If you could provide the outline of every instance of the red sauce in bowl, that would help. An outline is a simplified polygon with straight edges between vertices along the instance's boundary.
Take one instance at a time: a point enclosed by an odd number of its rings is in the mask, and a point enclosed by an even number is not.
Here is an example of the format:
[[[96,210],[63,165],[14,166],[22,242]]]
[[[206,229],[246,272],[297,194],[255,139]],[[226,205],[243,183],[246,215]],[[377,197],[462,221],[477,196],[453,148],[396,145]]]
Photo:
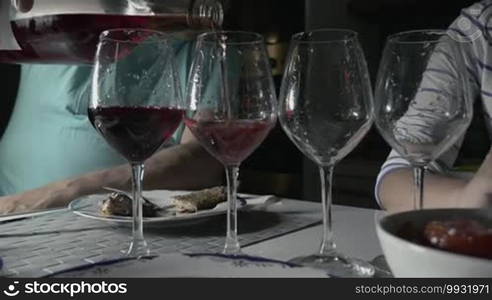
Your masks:
[[[426,224],[423,233],[424,242],[433,247],[452,252],[484,258],[492,259],[492,228],[486,226],[478,221],[469,219],[457,219],[459,220],[439,221],[433,221]]]

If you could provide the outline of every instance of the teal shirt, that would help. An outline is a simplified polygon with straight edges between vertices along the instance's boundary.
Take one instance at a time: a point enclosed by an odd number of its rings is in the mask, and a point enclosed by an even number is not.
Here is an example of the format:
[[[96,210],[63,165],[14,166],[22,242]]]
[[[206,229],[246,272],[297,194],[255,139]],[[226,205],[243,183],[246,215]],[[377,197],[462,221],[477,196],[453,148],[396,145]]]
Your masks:
[[[126,162],[116,151],[111,148],[92,126],[87,117],[87,111],[90,92],[91,72],[91,67],[85,66],[43,65],[22,65],[20,86],[14,110],[8,126],[0,142],[0,195],[7,195],[21,192],[88,172],[121,164]],[[183,87],[186,80],[190,59],[189,51],[180,51],[177,58],[181,80]],[[175,136],[175,140],[180,140],[181,128]],[[185,46],[180,48],[187,50],[192,47]]]

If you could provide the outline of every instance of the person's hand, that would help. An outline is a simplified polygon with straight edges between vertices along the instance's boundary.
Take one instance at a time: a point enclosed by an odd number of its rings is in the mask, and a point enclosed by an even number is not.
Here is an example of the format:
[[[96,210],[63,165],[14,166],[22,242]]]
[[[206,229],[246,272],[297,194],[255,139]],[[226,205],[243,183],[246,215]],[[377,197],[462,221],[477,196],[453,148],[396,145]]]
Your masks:
[[[0,197],[0,214],[4,214],[26,212],[50,208],[61,207],[66,206],[72,200],[78,196],[72,182],[68,181],[59,181],[39,188],[22,193],[8,196]]]
[[[478,171],[468,183],[463,190],[463,191],[457,200],[457,204],[462,207],[483,207],[492,205],[492,148],[491,148]]]

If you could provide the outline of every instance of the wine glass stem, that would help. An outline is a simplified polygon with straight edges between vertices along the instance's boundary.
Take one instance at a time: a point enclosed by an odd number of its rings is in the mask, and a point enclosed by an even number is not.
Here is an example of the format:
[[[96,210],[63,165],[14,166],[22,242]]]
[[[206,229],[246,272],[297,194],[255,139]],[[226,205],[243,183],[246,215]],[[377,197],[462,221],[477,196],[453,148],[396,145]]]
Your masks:
[[[239,171],[239,165],[229,165],[231,166],[226,166],[227,188],[228,209],[227,212],[227,229],[226,240],[224,250],[224,254],[238,254],[240,251],[240,245],[238,240],[237,231],[237,190],[237,182]]]
[[[128,255],[139,257],[144,256],[149,254],[149,250],[143,235],[143,219],[142,194],[142,184],[144,173],[144,165],[141,163],[136,163],[131,165],[132,171],[132,190],[133,202],[132,200],[133,208],[133,225],[132,229],[133,233],[132,243],[128,252]]]
[[[322,255],[328,255],[333,253],[336,247],[333,239],[332,218],[332,188],[333,166],[320,166],[319,168],[321,183],[321,195],[323,215],[323,235],[319,253]]]
[[[417,210],[422,210],[424,206],[423,200],[424,198],[424,185],[425,167],[421,166],[417,166],[413,168],[414,180],[414,209]]]

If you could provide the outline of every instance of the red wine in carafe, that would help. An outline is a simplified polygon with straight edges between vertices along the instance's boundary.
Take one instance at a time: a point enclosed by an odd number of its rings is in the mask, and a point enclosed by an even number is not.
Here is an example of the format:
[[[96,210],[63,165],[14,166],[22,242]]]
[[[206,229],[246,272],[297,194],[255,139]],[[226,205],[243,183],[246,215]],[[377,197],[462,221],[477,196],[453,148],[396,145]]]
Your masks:
[[[54,0],[34,1],[34,7],[22,8],[11,6],[9,0],[0,0],[0,62],[7,63],[50,63],[73,64],[92,64],[100,33],[105,30],[119,28],[139,28],[171,32],[197,30],[207,30],[221,25],[223,13],[221,2],[217,0],[70,0]]]
[[[186,15],[169,17],[117,15],[93,14],[69,14],[65,15],[51,15],[11,21],[12,32],[22,50],[0,51],[0,62],[31,63],[52,63],[81,64],[92,63],[100,33],[105,30],[116,28],[142,28],[165,31],[176,30],[182,30],[187,28],[187,20]]]

